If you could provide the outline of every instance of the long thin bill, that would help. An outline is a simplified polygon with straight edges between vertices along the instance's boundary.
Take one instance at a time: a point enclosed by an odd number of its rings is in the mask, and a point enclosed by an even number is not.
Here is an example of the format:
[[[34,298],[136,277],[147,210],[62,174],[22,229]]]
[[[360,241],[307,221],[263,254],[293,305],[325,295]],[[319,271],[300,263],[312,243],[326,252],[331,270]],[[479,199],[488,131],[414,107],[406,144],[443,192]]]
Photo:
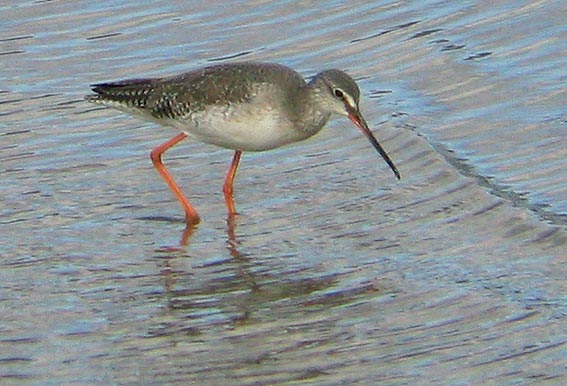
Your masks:
[[[348,117],[362,132],[390,167],[398,180],[402,179],[401,178],[399,171],[380,144],[378,142],[372,133],[362,115],[357,111],[349,109],[349,113]]]

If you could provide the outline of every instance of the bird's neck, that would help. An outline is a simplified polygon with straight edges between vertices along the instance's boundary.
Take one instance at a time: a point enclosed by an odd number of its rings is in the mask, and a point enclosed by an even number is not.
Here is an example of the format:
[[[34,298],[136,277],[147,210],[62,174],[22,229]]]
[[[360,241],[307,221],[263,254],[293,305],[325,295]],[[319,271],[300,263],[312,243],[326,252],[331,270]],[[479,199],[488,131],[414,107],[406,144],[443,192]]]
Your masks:
[[[319,102],[320,98],[317,90],[313,88],[311,84],[307,84],[302,89],[297,99],[298,119],[296,126],[306,134],[306,137],[312,136],[320,131],[331,117],[331,113],[324,110]]]

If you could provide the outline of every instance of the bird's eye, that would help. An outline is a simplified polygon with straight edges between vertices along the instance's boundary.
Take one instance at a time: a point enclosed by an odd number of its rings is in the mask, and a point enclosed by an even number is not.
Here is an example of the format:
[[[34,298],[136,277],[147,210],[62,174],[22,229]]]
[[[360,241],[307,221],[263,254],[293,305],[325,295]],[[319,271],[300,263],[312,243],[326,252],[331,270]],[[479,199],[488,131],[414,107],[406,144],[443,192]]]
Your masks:
[[[339,98],[343,98],[344,94],[342,90],[338,89],[335,89],[334,92],[335,96]]]

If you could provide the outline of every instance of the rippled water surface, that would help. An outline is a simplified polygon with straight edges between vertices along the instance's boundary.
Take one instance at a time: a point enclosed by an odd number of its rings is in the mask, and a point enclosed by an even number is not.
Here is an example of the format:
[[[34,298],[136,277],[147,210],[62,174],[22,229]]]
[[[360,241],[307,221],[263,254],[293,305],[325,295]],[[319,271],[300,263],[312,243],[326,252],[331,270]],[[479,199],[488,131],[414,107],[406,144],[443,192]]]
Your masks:
[[[4,2],[0,7],[0,369],[3,384],[92,385],[161,384],[246,385],[567,384],[567,246],[567,31],[564,1],[264,2],[92,2],[78,1]],[[275,61],[292,67],[308,77],[325,68],[343,68],[359,81],[365,118],[402,173],[399,183],[350,121],[337,118],[312,140],[264,153],[245,153],[236,183],[236,201],[240,215],[228,225],[221,187],[231,152],[186,140],[167,153],[165,161],[204,219],[192,235],[184,231],[182,211],[148,159],[149,150],[174,136],[176,132],[83,101],[91,83],[133,77],[170,75],[214,63],[240,60]]]

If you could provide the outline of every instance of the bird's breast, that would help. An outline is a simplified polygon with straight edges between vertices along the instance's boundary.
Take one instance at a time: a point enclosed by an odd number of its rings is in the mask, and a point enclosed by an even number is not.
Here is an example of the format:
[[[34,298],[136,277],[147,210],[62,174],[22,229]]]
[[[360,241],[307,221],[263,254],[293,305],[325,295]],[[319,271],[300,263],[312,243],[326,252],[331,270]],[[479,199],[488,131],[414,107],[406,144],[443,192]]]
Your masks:
[[[185,132],[199,141],[234,150],[251,151],[265,151],[304,139],[308,136],[296,127],[294,122],[288,115],[283,113],[281,109],[269,108],[262,104],[253,101],[248,103],[211,105],[200,111],[194,111],[180,119],[175,120],[172,125]]]

